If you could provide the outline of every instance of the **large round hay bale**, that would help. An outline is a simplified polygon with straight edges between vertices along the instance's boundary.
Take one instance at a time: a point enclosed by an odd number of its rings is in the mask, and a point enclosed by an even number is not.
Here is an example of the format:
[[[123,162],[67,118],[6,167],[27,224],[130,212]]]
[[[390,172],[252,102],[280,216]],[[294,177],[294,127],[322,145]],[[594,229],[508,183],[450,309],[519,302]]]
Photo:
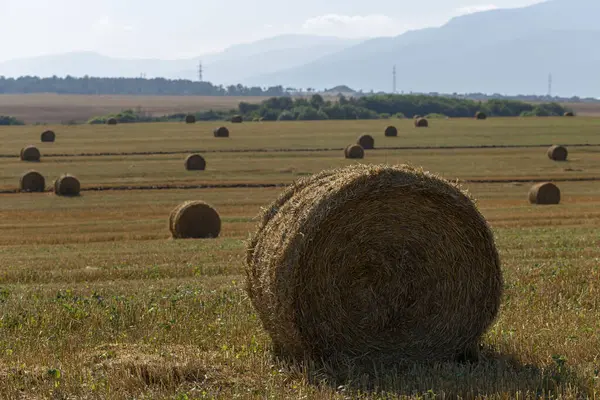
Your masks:
[[[192,154],[187,157],[185,161],[185,166],[186,170],[191,170],[189,171],[198,170],[205,170],[206,166],[206,162],[205,160],[201,155],[197,154]]]
[[[243,121],[243,117],[240,115],[235,115],[231,118],[231,122],[234,123],[242,123]]]
[[[210,205],[202,201],[189,201],[180,205],[172,211],[169,220],[169,226],[173,238],[215,238],[219,236],[221,228],[221,221],[218,212]]]
[[[41,135],[41,142],[54,142],[56,137],[55,132],[54,132],[51,130],[45,130]]]
[[[544,182],[532,186],[529,192],[529,200],[531,204],[550,205],[559,204],[561,195],[560,190],[555,184],[548,182]]]
[[[23,174],[20,179],[19,186],[19,190],[22,192],[43,192],[45,189],[45,178],[39,172],[31,170]]]
[[[229,137],[229,132],[228,128],[224,127],[221,127],[214,129],[213,133],[215,137]]]
[[[475,119],[480,120],[485,120],[487,119],[487,115],[483,112],[479,111],[475,114]]]
[[[196,123],[196,117],[194,115],[190,114],[188,114],[185,118],[185,122],[188,124],[192,124]]]
[[[109,125],[117,125],[118,122],[116,118],[110,118],[105,122]]]
[[[23,161],[34,162],[38,162],[41,158],[41,154],[39,150],[34,146],[27,146],[23,148],[22,147],[20,154],[20,159]]]
[[[564,116],[567,117],[573,117],[575,116],[574,112],[570,111],[568,111],[564,113]]]
[[[398,131],[396,127],[394,126],[389,126],[385,129],[385,133],[384,131],[386,137],[395,137],[398,135]]]
[[[372,136],[367,134],[362,134],[357,140],[357,144],[361,146],[364,150],[373,149],[375,140]]]
[[[566,147],[558,145],[553,145],[548,149],[547,154],[550,159],[556,161],[566,161],[568,156],[568,151]]]
[[[416,114],[413,116],[413,120],[417,120],[421,118],[422,118],[422,116],[418,114]]]
[[[345,158],[352,159],[363,159],[365,153],[363,147],[358,144],[352,144],[348,146],[347,146],[344,151]]]
[[[78,196],[80,193],[80,181],[75,176],[68,174],[64,174],[57,179],[54,183],[54,191],[56,195],[63,196]]]
[[[356,164],[345,168],[328,171],[297,181],[263,212],[261,221],[247,248],[247,292],[278,353],[285,356],[323,359],[345,357],[375,363],[384,362],[449,360],[473,353],[483,334],[495,319],[500,305],[503,283],[499,257],[491,230],[467,193],[454,184],[423,171],[406,166],[396,166]]]
[[[421,128],[424,127],[428,127],[429,125],[428,120],[425,118],[418,118],[420,119],[416,119],[414,123],[415,123],[415,127]]]

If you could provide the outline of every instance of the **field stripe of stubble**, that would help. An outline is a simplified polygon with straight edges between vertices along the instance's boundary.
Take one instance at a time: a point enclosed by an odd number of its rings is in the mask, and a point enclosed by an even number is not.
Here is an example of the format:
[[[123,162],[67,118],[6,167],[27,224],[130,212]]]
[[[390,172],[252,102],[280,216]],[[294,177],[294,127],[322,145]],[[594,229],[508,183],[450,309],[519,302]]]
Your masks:
[[[243,183],[221,184],[194,184],[187,185],[183,184],[179,185],[175,184],[171,185],[134,185],[104,186],[96,186],[82,187],[81,192],[125,191],[162,190],[190,190],[213,189],[252,189],[275,188],[286,188],[294,183]],[[454,182],[468,184],[500,184],[523,183],[560,182],[589,182],[600,181],[600,177],[587,177],[583,178],[529,179],[479,179],[451,180]],[[0,194],[15,194],[22,193],[17,189],[0,190]],[[51,193],[52,189],[47,189],[44,193]]]
[[[344,147],[338,147],[334,148],[276,148],[270,149],[266,148],[250,149],[199,149],[164,151],[134,152],[105,152],[73,153],[53,153],[43,154],[43,157],[92,157],[115,156],[133,156],[156,155],[170,155],[196,153],[279,153],[302,152],[314,152],[343,151]],[[532,145],[483,145],[461,146],[409,146],[377,147],[368,151],[404,150],[434,150],[489,149],[530,148],[546,148],[555,144],[534,144]],[[561,144],[567,147],[600,147],[600,144]],[[13,154],[0,154],[0,158],[15,158],[19,155]]]

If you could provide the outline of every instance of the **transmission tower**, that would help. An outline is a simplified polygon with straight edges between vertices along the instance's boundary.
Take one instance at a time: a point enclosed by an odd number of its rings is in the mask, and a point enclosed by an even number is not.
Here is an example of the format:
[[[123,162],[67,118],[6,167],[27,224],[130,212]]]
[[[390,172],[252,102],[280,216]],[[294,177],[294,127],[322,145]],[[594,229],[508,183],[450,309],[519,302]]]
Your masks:
[[[552,86],[553,80],[551,72],[548,77],[548,96],[549,98],[552,97]]]
[[[393,68],[393,73],[392,71],[393,77],[393,89],[392,93],[397,93],[397,80],[396,65],[394,65]]]
[[[198,78],[200,82],[203,82],[203,68],[201,60],[198,65]]]

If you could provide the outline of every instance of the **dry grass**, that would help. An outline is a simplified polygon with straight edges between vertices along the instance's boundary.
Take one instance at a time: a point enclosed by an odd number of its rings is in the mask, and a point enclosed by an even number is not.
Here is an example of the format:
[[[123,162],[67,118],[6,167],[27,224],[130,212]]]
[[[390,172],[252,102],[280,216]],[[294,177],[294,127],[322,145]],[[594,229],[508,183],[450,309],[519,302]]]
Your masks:
[[[252,398],[368,399],[481,397],[494,398],[590,398],[599,397],[600,321],[600,186],[595,182],[560,182],[561,204],[542,207],[529,204],[527,183],[466,184],[494,231],[504,270],[505,292],[498,320],[484,338],[483,360],[474,364],[417,365],[401,371],[380,371],[374,376],[354,376],[348,381],[332,381],[326,369],[282,363],[272,357],[273,347],[244,291],[245,242],[256,223],[254,216],[282,192],[278,189],[245,189],[88,192],[77,198],[60,198],[47,193],[0,194],[0,398],[156,398],[179,399],[214,398]],[[558,166],[539,149],[372,151],[365,162],[414,162],[451,179],[456,177],[583,176],[600,175],[600,151],[569,147],[571,160]],[[598,119],[523,119],[505,120],[492,118],[483,132],[476,121],[438,121],[424,134],[409,128],[412,121],[400,121],[403,140],[413,144],[504,144],[597,142]],[[361,132],[374,132],[379,147],[398,140],[383,137],[384,124],[360,121],[344,123],[240,124],[225,145],[207,142],[207,147],[324,147],[341,142],[337,147],[353,142]],[[191,179],[181,165],[184,155],[169,156],[43,159],[36,167],[50,180],[67,171],[75,171],[84,185],[142,181],[178,181]],[[287,180],[325,168],[353,163],[340,158],[340,151],[328,153],[288,153],[221,154],[220,158],[207,158],[210,180],[274,181],[281,176]],[[67,150],[126,149],[198,148],[198,125],[170,125],[119,126],[98,136],[98,126],[61,129],[59,145]],[[218,208],[223,228],[218,239],[206,241],[169,241],[168,215],[175,206],[189,199],[202,199]],[[13,159],[0,159],[1,186],[14,185],[24,168],[17,151],[40,133],[20,128],[1,128],[0,137]],[[205,131],[212,140],[212,123]],[[43,155],[50,151],[41,143]]]

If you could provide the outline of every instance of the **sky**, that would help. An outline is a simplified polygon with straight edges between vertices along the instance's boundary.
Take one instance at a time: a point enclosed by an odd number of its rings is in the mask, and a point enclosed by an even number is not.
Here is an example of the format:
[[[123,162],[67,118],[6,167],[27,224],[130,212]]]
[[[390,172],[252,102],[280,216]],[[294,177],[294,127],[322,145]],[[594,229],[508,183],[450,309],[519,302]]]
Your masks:
[[[97,0],[0,0],[0,37],[2,41],[0,61],[18,58],[76,51],[91,51],[114,57],[175,59],[193,57],[221,50],[231,45],[248,42],[281,34],[297,33],[357,38],[399,35],[407,30],[441,25],[455,16],[488,9],[519,7],[537,3],[541,0],[305,0],[292,2],[278,0]]]

